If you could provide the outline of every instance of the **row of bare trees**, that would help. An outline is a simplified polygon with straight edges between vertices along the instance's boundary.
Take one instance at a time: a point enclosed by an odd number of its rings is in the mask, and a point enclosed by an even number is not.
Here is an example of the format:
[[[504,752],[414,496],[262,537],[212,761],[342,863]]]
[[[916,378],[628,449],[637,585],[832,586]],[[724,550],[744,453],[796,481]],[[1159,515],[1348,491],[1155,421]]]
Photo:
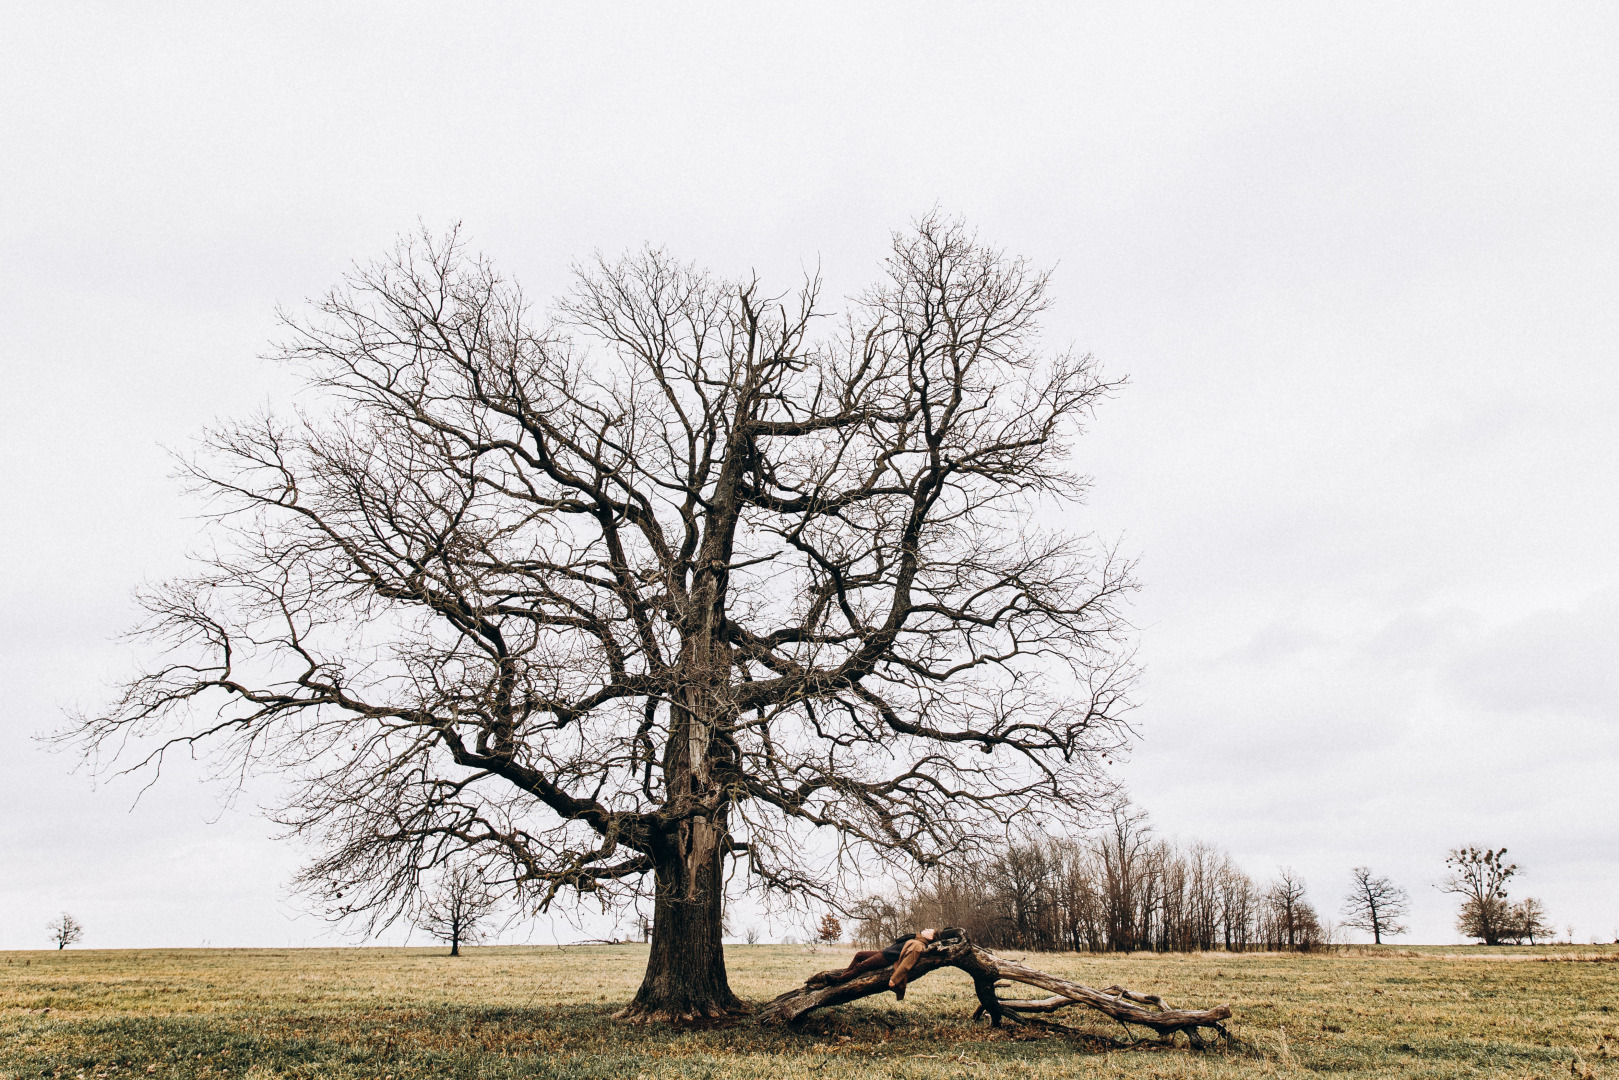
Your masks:
[[[880,943],[920,926],[960,925],[984,945],[1015,949],[1092,951],[1311,950],[1328,943],[1334,935],[1307,898],[1304,880],[1285,867],[1268,884],[1260,885],[1216,846],[1197,842],[1182,846],[1155,836],[1145,813],[1120,800],[1111,807],[1102,828],[1079,838],[1029,833],[971,868],[937,874],[903,901],[881,896],[865,902],[857,931],[860,940]],[[1521,869],[1506,860],[1506,850],[1468,846],[1452,850],[1446,861],[1450,873],[1437,887],[1462,898],[1457,927],[1466,936],[1486,945],[1546,943],[1555,934],[1542,903],[1537,898],[1510,899],[1506,885]],[[1352,870],[1353,883],[1342,906],[1343,925],[1368,932],[1377,944],[1407,931],[1410,898],[1405,889],[1362,865]]]
[[[1123,802],[1113,805],[1102,830],[1080,837],[1025,836],[975,867],[938,874],[908,898],[874,897],[861,909],[857,935],[864,941],[883,942],[920,926],[960,925],[982,945],[1011,949],[1098,951],[1165,951],[1277,949],[1311,950],[1325,944],[1330,934],[1307,897],[1303,879],[1286,867],[1268,885],[1257,882],[1218,847],[1200,842],[1181,845],[1156,837],[1144,813]]]

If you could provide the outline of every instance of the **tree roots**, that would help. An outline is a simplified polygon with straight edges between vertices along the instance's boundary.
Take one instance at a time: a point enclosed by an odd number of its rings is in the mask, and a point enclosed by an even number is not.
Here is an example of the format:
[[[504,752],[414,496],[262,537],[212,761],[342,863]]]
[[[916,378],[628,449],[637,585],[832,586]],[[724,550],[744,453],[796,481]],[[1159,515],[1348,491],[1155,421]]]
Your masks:
[[[717,1010],[700,1010],[680,1011],[669,1009],[643,1009],[629,1006],[612,1014],[612,1019],[641,1024],[667,1024],[682,1028],[706,1028],[730,1026],[748,1018],[749,1014],[746,1010],[721,1011]]]
[[[636,1000],[613,1014],[613,1019],[634,1023],[669,1024],[680,1027],[703,1028],[726,1026],[747,1018],[753,1012],[749,1005],[733,996],[727,995],[728,1001],[703,1004],[689,1003],[682,1005],[650,1005]]]

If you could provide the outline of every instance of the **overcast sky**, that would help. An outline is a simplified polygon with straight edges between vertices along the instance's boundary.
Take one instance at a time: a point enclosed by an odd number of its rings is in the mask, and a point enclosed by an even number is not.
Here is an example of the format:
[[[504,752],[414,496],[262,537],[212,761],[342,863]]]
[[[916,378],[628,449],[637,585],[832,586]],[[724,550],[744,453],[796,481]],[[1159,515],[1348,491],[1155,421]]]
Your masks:
[[[0,686],[0,948],[42,947],[46,920],[66,908],[86,923],[86,946],[315,944],[339,940],[284,893],[303,852],[272,838],[255,802],[179,768],[140,800],[132,783],[97,786],[31,741],[130,669],[131,588],[179,571],[201,528],[165,457],[211,420],[286,399],[291,385],[262,361],[278,304],[293,308],[421,222],[435,231],[456,222],[539,302],[564,282],[572,259],[655,241],[727,275],[755,268],[785,285],[817,262],[838,293],[872,277],[891,230],[936,206],[966,216],[987,239],[1057,268],[1050,333],[1131,379],[1078,448],[1095,493],[1074,527],[1121,539],[1145,582],[1134,612],[1146,667],[1137,747],[1120,775],[1166,835],[1220,842],[1260,879],[1291,865],[1325,914],[1335,913],[1354,864],[1389,873],[1415,896],[1412,941],[1454,941],[1453,902],[1433,888],[1451,846],[1506,845],[1555,922],[1585,940],[1619,937],[1619,343],[1619,8],[1610,3],[1269,5],[885,4],[346,5],[4,3],[0,47]]]

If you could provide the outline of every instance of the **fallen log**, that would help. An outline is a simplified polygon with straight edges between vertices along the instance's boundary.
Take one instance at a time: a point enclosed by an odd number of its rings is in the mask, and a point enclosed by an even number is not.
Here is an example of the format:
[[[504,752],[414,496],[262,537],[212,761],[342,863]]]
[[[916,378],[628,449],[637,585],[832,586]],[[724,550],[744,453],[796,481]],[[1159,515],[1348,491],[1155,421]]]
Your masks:
[[[1030,1013],[1046,1013],[1081,1004],[1126,1025],[1137,1025],[1171,1038],[1175,1032],[1186,1031],[1194,1046],[1200,1042],[1196,1029],[1209,1027],[1227,1035],[1221,1023],[1233,1015],[1227,1004],[1200,1010],[1175,1009],[1159,995],[1143,994],[1117,986],[1099,990],[1051,975],[1018,962],[998,957],[964,939],[931,944],[922,954],[910,974],[910,982],[940,968],[955,967],[972,977],[979,1005],[972,1018],[987,1014],[993,1026],[1000,1026],[1003,1020],[1052,1026],[1025,1016]],[[844,983],[829,983],[824,972],[810,978],[802,987],[787,991],[763,1006],[758,1015],[759,1022],[796,1024],[816,1010],[889,991],[888,983],[893,966],[862,974]],[[1026,984],[1050,992],[1045,998],[1002,999],[996,993],[997,981]]]

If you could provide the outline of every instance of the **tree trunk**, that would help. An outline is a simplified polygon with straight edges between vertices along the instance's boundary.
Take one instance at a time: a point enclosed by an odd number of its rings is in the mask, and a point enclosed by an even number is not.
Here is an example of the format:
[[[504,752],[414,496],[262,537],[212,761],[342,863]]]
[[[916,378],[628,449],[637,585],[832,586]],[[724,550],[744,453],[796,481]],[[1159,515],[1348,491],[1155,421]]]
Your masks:
[[[694,1022],[742,1015],[749,1010],[730,990],[725,968],[722,939],[723,893],[720,832],[707,818],[690,818],[656,846],[655,901],[649,960],[642,985],[632,1003],[616,1016],[636,1021]]]
[[[671,711],[671,733],[664,754],[664,772],[672,806],[684,811],[673,826],[651,838],[650,853],[654,865],[655,901],[649,960],[643,982],[634,1000],[615,1016],[636,1021],[696,1022],[744,1015],[750,1009],[731,992],[725,969],[722,936],[724,887],[723,866],[727,840],[724,803],[716,773],[735,761],[734,744],[716,737],[716,717],[733,714],[725,681],[730,665],[712,629],[724,623],[716,579],[723,570],[722,552],[709,560],[715,572],[705,573],[708,622],[698,640],[688,641],[680,660],[686,686]]]

